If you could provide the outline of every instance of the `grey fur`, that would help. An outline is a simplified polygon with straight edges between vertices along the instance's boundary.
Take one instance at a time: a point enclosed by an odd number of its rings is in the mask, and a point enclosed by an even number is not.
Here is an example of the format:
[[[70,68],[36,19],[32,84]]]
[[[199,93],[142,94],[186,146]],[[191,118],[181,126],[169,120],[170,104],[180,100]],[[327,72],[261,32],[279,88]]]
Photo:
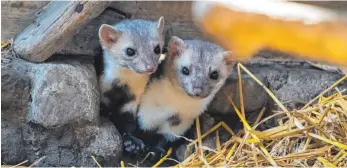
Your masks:
[[[231,72],[228,65],[234,65],[234,61],[225,61],[225,59],[232,60],[232,57],[229,51],[225,51],[220,47],[214,44],[205,41],[193,40],[182,40],[177,37],[172,37],[168,46],[168,54],[163,65],[165,69],[162,72],[158,71],[161,75],[150,83],[146,92],[141,99],[141,103],[139,107],[137,115],[140,128],[146,131],[152,131],[156,128],[158,128],[159,133],[163,135],[167,141],[173,141],[177,139],[176,135],[182,136],[194,122],[194,119],[204,112]],[[210,79],[210,73],[217,70],[219,73],[219,79]],[[181,71],[184,66],[190,69],[189,75],[184,75]],[[194,91],[193,87],[200,87],[201,92],[198,94]]]
[[[142,86],[138,85],[134,89],[138,91],[145,89],[147,81],[151,73],[148,67],[152,67],[152,72],[154,72],[157,68],[160,56],[161,55],[154,52],[155,47],[159,44],[161,51],[164,44],[164,19],[162,16],[158,21],[136,20],[124,20],[113,26],[105,24],[102,25],[99,30],[99,36],[101,45],[104,51],[103,54],[103,58],[104,68],[103,73],[100,79],[100,87],[102,94],[101,102],[107,106],[111,103],[109,98],[103,94],[112,89],[112,87],[123,87],[123,85],[131,85],[128,83],[117,82],[117,86],[111,84],[115,81],[122,81],[124,77],[136,79],[139,83],[143,84]],[[124,110],[135,114],[137,104],[131,105]],[[133,48],[137,53],[131,57],[126,54],[127,48]],[[139,98],[139,94],[133,93],[133,90],[129,90],[128,95],[134,95],[135,99]],[[139,75],[135,74],[140,74],[141,79],[138,79]],[[131,71],[136,72],[131,74]]]
[[[231,69],[224,60],[225,55],[229,53],[217,45],[206,41],[196,40],[182,40],[177,37],[173,37],[169,45],[176,42],[178,43],[177,45],[178,55],[175,56],[171,55],[169,59],[174,64],[170,63],[175,67],[171,67],[176,73],[170,76],[175,79],[174,82],[183,88],[185,92],[189,95],[193,97],[197,97],[204,98],[208,96],[212,93],[215,94],[220,88],[224,83],[226,79],[229,75],[231,71],[229,70]],[[210,75],[213,71],[217,71],[220,77],[216,80],[210,79]],[[184,66],[188,68],[191,73],[187,76],[182,74],[181,70]],[[202,93],[197,96],[193,92],[194,87],[198,88],[202,88]]]
[[[158,44],[162,51],[164,43],[164,36],[163,31],[164,23],[163,18],[161,18],[156,22],[138,19],[136,20],[124,20],[113,26],[117,32],[116,42],[114,42],[110,48],[104,48],[105,68],[113,67],[115,65],[120,65],[128,68],[136,72],[141,73],[145,73],[147,66],[153,66],[157,69],[160,54],[154,54],[154,49]],[[131,48],[135,50],[136,54],[134,56],[130,57],[126,55],[126,48]]]

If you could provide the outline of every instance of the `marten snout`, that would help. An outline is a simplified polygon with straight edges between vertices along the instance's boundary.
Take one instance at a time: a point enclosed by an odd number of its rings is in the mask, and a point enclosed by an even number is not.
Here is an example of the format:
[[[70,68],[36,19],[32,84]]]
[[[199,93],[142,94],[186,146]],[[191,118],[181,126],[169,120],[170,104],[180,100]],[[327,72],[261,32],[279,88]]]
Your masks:
[[[193,87],[193,92],[195,96],[201,96],[201,95],[203,91],[204,90],[200,87]]]

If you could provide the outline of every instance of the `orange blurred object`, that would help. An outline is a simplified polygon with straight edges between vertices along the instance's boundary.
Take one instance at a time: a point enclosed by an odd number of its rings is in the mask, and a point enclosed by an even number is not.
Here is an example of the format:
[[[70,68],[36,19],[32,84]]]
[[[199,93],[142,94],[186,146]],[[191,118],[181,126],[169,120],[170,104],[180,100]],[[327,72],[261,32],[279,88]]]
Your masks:
[[[193,15],[195,20],[199,27],[218,43],[227,49],[232,50],[237,60],[242,61],[248,60],[257,52],[261,49],[266,48],[274,49],[285,52],[292,53],[309,60],[321,61],[342,66],[347,66],[347,25],[345,21],[342,21],[340,16],[336,15],[331,11],[305,5],[282,1],[253,1],[258,2],[269,3],[257,6],[250,1],[242,3],[241,1],[229,1],[227,2],[196,2],[193,6]]]

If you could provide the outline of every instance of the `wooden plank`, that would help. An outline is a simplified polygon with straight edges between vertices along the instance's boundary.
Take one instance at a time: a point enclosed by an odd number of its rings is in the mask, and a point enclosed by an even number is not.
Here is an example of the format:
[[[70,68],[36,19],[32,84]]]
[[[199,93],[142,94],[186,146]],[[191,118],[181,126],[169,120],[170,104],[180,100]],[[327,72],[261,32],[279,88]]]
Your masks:
[[[50,3],[46,10],[40,14],[36,20],[30,25],[15,39],[14,46],[14,51],[21,57],[27,60],[38,62],[44,61],[61,48],[82,28],[90,21],[99,15],[109,4],[109,2],[103,1],[98,2],[94,1],[55,1]]]
[[[36,14],[41,12],[40,11],[50,2],[48,1],[1,1],[1,23],[2,21],[1,28],[1,40],[14,38],[20,33],[35,20],[36,16]]]

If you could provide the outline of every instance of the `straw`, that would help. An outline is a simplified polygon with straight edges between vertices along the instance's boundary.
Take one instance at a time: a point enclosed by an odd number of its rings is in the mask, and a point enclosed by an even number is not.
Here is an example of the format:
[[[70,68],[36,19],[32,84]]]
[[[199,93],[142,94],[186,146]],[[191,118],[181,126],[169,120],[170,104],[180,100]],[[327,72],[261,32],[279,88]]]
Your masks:
[[[101,168],[101,166],[94,156],[91,156],[93,160],[97,165],[99,168]]]
[[[170,149],[168,150],[166,155],[157,162],[153,167],[154,168],[155,168],[162,164],[169,155],[171,155],[172,151],[172,148],[168,148]]]
[[[242,79],[239,80],[240,96],[241,107],[238,109],[232,99],[227,97],[244,126],[237,134],[233,133],[229,127],[223,122],[218,123],[199,137],[198,129],[198,138],[190,143],[187,148],[195,146],[196,150],[178,165],[182,167],[219,167],[223,166],[230,167],[261,167],[266,166],[315,167],[320,166],[333,167],[337,166],[342,167],[346,167],[347,147],[347,100],[346,89],[333,89],[346,79],[346,76],[337,81],[331,86],[306,104],[306,107],[289,111],[269,89],[263,84],[248,70],[242,64],[238,64],[238,70],[243,70],[255,80],[265,90],[278,106],[281,111],[273,111],[273,114],[263,119],[261,119],[265,111],[265,107],[260,111],[258,116],[251,128],[242,111],[243,107],[242,85]],[[216,150],[211,150],[198,144],[201,144],[204,138],[220,127],[226,128],[232,136],[229,140],[223,142],[219,139],[220,133],[216,131]],[[273,125],[273,127],[263,131],[255,130],[258,126],[263,124],[269,120],[276,120],[279,125]],[[335,92],[330,95],[324,96],[330,90]],[[205,157],[201,157],[200,153],[206,153]],[[237,75],[240,76],[240,71]]]

